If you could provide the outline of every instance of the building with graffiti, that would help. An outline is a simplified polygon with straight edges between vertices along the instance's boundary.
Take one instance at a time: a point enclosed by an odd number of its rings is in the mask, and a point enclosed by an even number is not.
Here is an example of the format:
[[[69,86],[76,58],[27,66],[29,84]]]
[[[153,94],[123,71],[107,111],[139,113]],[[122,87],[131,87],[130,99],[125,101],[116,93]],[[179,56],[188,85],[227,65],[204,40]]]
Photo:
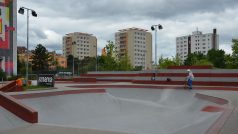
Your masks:
[[[0,0],[0,68],[8,74],[6,75],[12,75],[12,74],[16,75],[17,73],[17,35],[16,28],[17,18],[17,14],[16,10],[17,10],[16,2],[17,4],[16,0]]]

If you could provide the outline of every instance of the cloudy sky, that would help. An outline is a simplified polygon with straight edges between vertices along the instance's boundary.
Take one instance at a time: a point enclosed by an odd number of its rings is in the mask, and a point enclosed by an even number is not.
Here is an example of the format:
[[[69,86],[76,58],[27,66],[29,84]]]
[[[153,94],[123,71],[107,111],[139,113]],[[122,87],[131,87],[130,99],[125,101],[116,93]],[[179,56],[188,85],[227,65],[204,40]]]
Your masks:
[[[40,43],[46,46],[50,50],[56,50],[57,52],[61,52],[62,44],[62,38],[66,33],[75,32],[84,32],[92,34],[96,36],[98,40],[98,53],[100,54],[108,39],[114,41],[114,33],[121,29],[132,27],[136,27],[146,29],[153,33],[150,29],[150,26],[154,24],[159,24],[163,25],[164,29],[158,32],[158,56],[162,55],[165,57],[175,56],[175,37],[191,34],[197,28],[204,33],[211,33],[213,28],[217,28],[219,36],[220,48],[226,51],[226,53],[231,53],[231,40],[238,37],[238,0],[156,0],[76,0],[17,0],[18,8],[22,6],[33,9],[38,13],[38,18],[30,17],[30,49],[34,49],[36,45]],[[26,15],[22,15],[18,14],[18,45],[22,46],[26,45]]]

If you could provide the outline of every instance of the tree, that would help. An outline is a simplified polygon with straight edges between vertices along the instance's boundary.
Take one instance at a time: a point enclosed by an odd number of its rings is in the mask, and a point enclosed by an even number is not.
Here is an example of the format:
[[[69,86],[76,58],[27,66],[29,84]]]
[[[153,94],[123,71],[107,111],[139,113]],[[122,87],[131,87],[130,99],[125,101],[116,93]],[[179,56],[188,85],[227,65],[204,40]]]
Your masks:
[[[232,46],[232,54],[233,66],[236,68],[238,68],[238,39],[233,39],[232,42],[233,43]]]
[[[228,54],[226,55],[225,56],[225,65],[226,67],[225,68],[229,69],[233,69],[237,67],[234,65],[234,64],[232,55]]]
[[[118,69],[116,70],[121,71],[127,71],[132,70],[132,64],[131,66],[129,58],[127,54],[123,55],[125,56],[121,56],[118,62]]]
[[[73,65],[73,55],[68,55],[67,58],[67,65],[68,69],[72,69]]]
[[[35,71],[44,71],[48,70],[49,66],[49,55],[46,49],[43,45],[39,44],[38,44],[33,52],[33,56],[31,57],[32,59],[32,69]]]
[[[7,79],[6,74],[0,67],[0,80],[3,80],[1,79],[6,80]]]
[[[225,66],[225,51],[223,50],[218,50],[212,49],[208,51],[207,57],[210,62],[215,66],[213,67],[221,68],[225,68],[226,64]]]
[[[181,61],[178,56],[174,57],[171,58],[173,59],[167,58],[163,58],[163,56],[161,56],[159,60],[159,64],[160,68],[167,68],[169,66],[179,66],[181,63]]]
[[[196,61],[197,63],[197,59],[195,55],[196,54],[190,53],[189,53],[188,56],[184,62],[184,65],[189,66],[195,65]]]
[[[25,62],[20,60],[18,53],[17,56],[17,70],[18,74],[25,74],[26,70],[25,66]]]
[[[112,71],[117,70],[118,65],[116,61],[115,62],[115,58],[112,57],[107,55],[108,56],[102,56],[98,57],[98,62],[99,70],[104,71]]]
[[[113,42],[112,41],[108,41],[107,45],[106,46],[106,56],[99,56],[98,59],[98,70],[105,71],[110,71],[117,70],[118,68],[118,63],[115,58],[115,46]]]
[[[184,65],[188,66],[197,65],[211,65],[213,64],[209,61],[208,61],[207,57],[200,52],[196,52],[194,53],[188,54],[188,56],[186,60],[184,61]]]
[[[113,42],[114,41],[109,41],[111,40],[107,41],[108,43],[106,46],[107,57],[108,56],[109,56],[113,57],[114,55],[112,54],[115,54],[115,46]]]

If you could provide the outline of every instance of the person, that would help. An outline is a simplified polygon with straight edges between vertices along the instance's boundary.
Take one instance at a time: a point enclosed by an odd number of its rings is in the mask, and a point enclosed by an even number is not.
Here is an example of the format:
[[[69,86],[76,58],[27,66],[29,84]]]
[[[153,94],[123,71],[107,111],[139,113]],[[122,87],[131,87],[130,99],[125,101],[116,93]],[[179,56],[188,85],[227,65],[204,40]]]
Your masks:
[[[187,79],[187,84],[189,89],[192,89],[192,82],[194,78],[194,76],[191,70],[189,69],[188,70],[187,69],[188,75],[186,79]]]

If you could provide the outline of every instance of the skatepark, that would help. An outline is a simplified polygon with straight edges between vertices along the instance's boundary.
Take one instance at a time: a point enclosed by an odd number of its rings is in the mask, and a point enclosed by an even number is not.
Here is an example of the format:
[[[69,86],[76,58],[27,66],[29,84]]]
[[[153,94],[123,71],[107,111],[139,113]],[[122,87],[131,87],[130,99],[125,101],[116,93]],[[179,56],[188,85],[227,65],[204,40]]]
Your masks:
[[[184,85],[177,85],[172,83],[168,84],[158,84],[154,83],[146,84],[139,84],[136,82],[126,82],[127,75],[118,77],[114,76],[109,78],[105,76],[98,78],[96,82],[92,82],[95,75],[79,78],[74,81],[56,81],[55,88],[47,90],[35,91],[15,92],[1,93],[1,99],[8,103],[1,102],[0,113],[0,134],[13,134],[48,133],[52,134],[59,133],[66,133],[71,134],[75,133],[110,134],[164,134],[208,134],[229,133],[234,134],[238,131],[235,125],[237,122],[237,99],[238,91],[235,86],[228,87],[224,86],[208,86],[194,85],[193,90],[184,89]],[[142,80],[151,78],[150,77],[133,77],[133,78]],[[176,83],[174,76],[170,78]],[[25,112],[20,109],[22,108],[27,109]],[[150,82],[161,82],[159,80]],[[111,79],[106,81],[101,79]],[[164,79],[162,76],[158,79]],[[24,115],[21,113],[29,113]]]

